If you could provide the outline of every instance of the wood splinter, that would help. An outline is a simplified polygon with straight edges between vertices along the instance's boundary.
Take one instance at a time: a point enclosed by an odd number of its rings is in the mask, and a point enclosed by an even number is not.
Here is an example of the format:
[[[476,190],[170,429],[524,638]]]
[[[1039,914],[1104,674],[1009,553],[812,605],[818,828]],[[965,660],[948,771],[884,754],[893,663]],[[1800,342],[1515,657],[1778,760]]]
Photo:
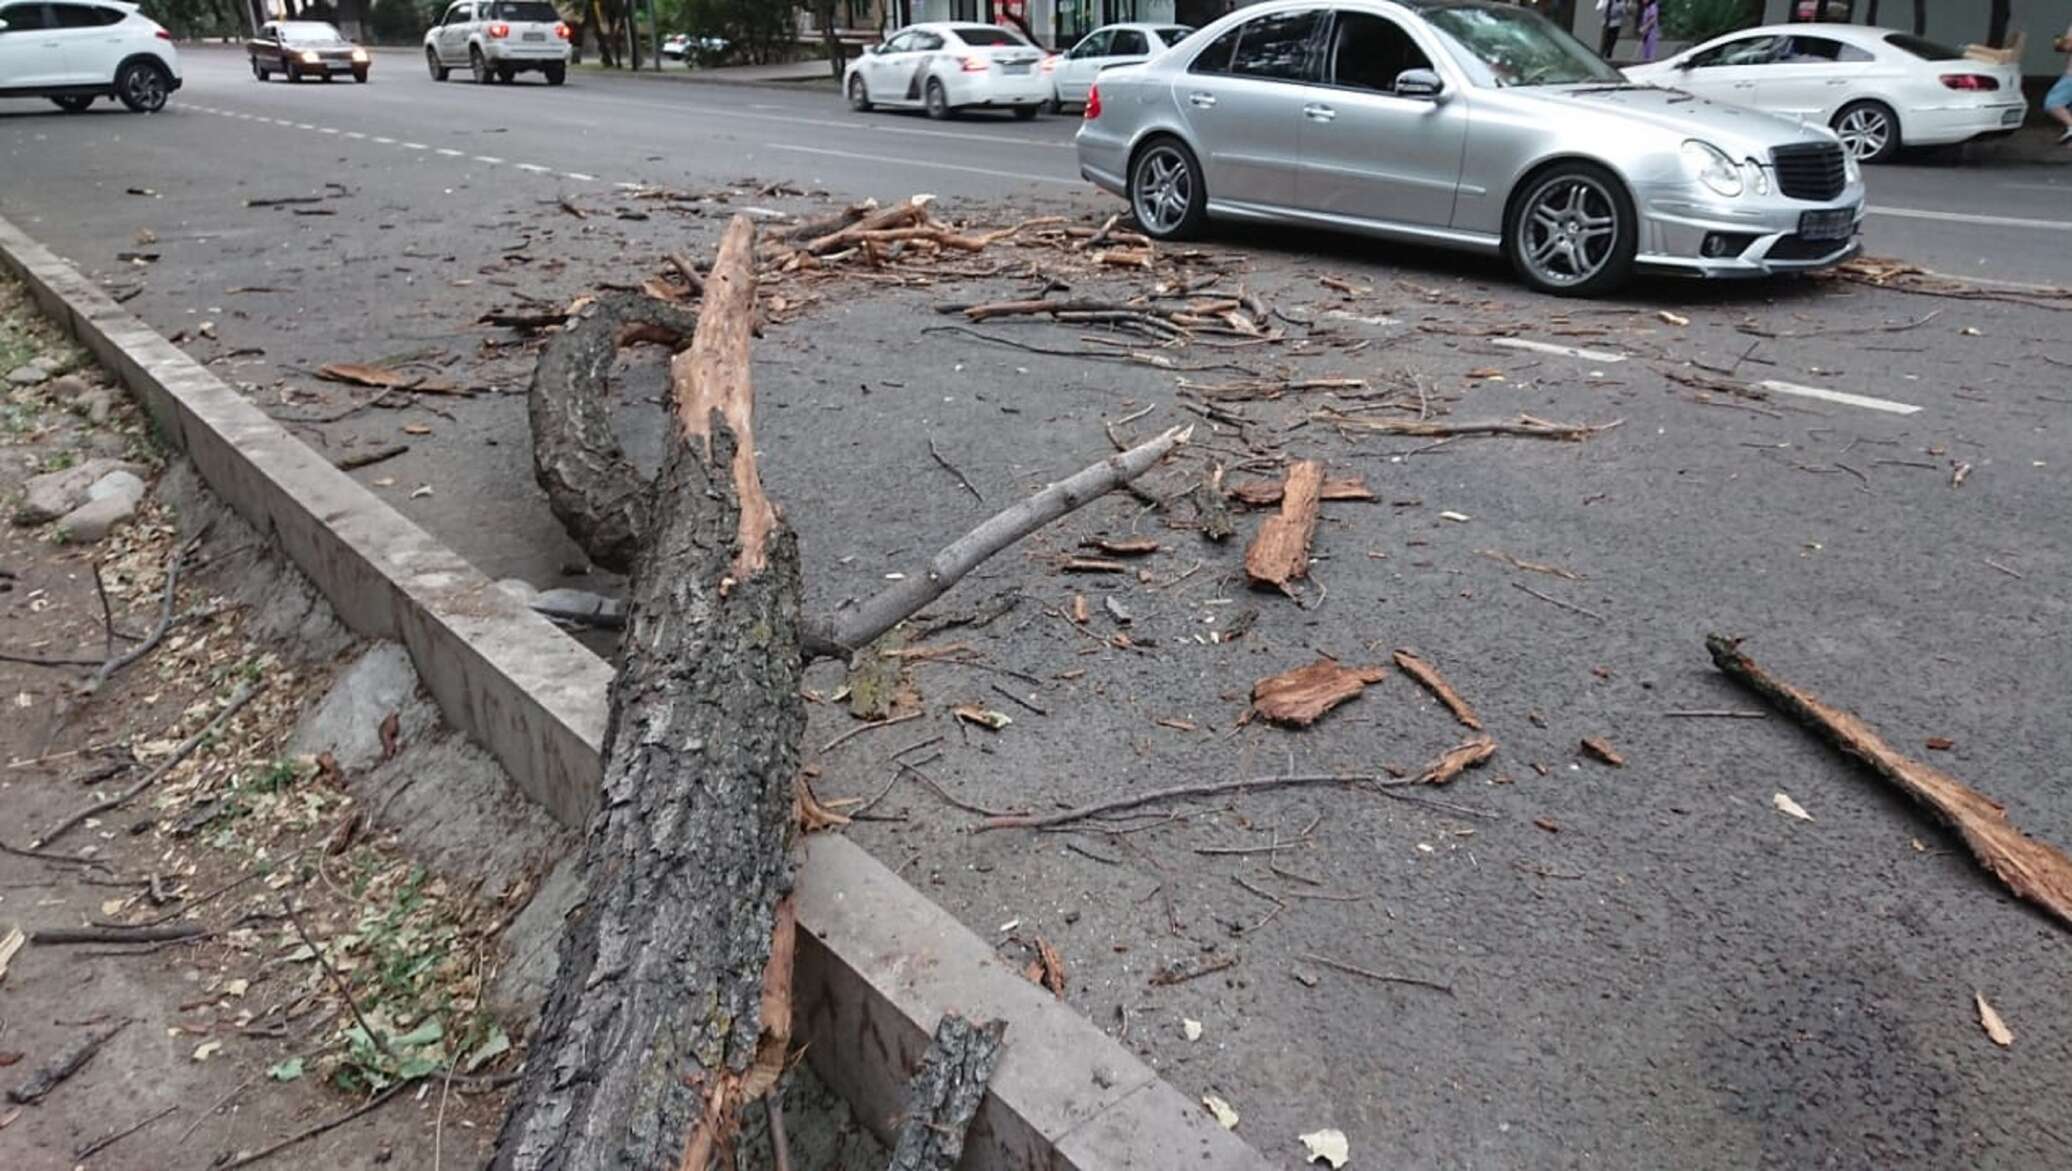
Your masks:
[[[1484,725],[1471,706],[1461,697],[1433,665],[1418,654],[1414,649],[1402,648],[1394,651],[1394,660],[1399,668],[1415,679],[1444,704],[1460,723],[1471,729],[1479,731]]]

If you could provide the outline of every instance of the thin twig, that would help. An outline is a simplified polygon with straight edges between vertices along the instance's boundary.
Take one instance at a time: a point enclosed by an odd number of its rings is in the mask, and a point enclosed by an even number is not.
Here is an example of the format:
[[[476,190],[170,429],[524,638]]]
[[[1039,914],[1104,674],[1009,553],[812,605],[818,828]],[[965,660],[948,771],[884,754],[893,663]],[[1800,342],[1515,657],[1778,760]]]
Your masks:
[[[1767,718],[1767,712],[1729,709],[1680,709],[1661,712],[1664,717],[1675,718],[1714,718],[1763,719]]]
[[[96,562],[92,567],[94,581],[104,623],[104,662],[115,657],[115,634],[112,608],[103,577],[100,563]],[[85,1154],[77,1156],[83,1160]]]
[[[347,983],[324,955],[322,950],[310,936],[293,904],[291,896],[283,894],[282,905],[299,939],[310,950],[330,981],[344,999],[349,1010],[360,1027],[383,1054],[394,1058],[387,1040],[363,1015]]]
[[[1339,971],[1383,982],[1407,984],[1431,988],[1453,996],[1455,992],[1453,985],[1416,977],[1403,976],[1379,972],[1343,961],[1313,953],[1302,953],[1300,958]]]
[[[992,819],[1026,817],[1026,814],[1012,814],[990,809],[967,802],[953,796],[941,785],[917,767],[902,760],[895,760],[895,764],[901,769],[911,774],[932,790],[945,802],[959,809]]]
[[[443,1159],[443,1125],[458,1056],[449,1063],[442,1087],[435,1122],[433,1171],[441,1171]]]
[[[1605,616],[1592,610],[1553,597],[1519,582],[1509,582],[1513,587],[1560,608],[1584,615],[1598,621],[1608,621]]]
[[[1010,689],[996,683],[991,685],[991,689],[1015,703],[1036,714],[1048,716],[1049,710],[1031,700],[1018,695]]]
[[[850,729],[831,740],[820,749],[820,754],[824,754],[855,736],[876,729],[910,721],[921,717],[925,712],[921,710],[911,712],[866,723]]]
[[[771,1140],[774,1171],[792,1171],[788,1139],[781,1102],[782,1092],[780,1088],[771,1091],[765,1098],[769,1132]]]
[[[1042,829],[1117,812],[1164,800],[1243,793],[1250,791],[1314,784],[1355,784],[1366,783],[1383,786],[1416,784],[1417,780],[1395,780],[1364,774],[1287,774],[1263,776],[1230,781],[1174,786],[1045,815],[1022,814],[1018,815],[988,814],[988,820],[978,827],[980,831],[1004,828],[1025,828]]]
[[[927,440],[930,453],[934,460],[954,477],[963,488],[973,495],[978,502],[984,503],[984,498],[979,491],[962,472],[947,460],[939,451],[932,437]]]
[[[176,1142],[176,1146],[184,1143],[200,1125],[253,1084],[256,1078],[249,1078],[224,1095],[188,1125]]]
[[[373,1111],[419,1082],[422,1078],[411,1078],[397,1083],[362,1105],[335,1118],[309,1127],[258,1151],[237,1158],[221,1165],[220,1171],[230,1171],[257,1163],[287,1148],[316,1137]]]
[[[183,761],[223,724],[266,688],[266,682],[245,684],[203,728],[178,746],[165,760],[133,785],[114,796],[91,804],[74,813],[31,843],[32,850],[46,845],[87,819],[125,804],[151,786]]]
[[[141,1130],[179,1109],[179,1103],[173,1103],[127,1128],[104,1137],[86,1145],[75,1152],[75,1160],[82,1162],[124,1138]]]

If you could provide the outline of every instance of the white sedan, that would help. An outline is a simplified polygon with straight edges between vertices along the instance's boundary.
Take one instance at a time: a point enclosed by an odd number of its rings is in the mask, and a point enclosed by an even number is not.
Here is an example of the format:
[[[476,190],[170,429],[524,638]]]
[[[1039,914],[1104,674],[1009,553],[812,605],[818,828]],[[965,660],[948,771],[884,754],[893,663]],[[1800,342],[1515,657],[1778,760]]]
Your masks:
[[[1801,23],[1748,29],[1711,40],[1663,61],[1629,67],[1624,71],[1633,81],[1682,90],[1703,97],[1830,126],[1857,160],[1875,163],[1889,158],[1902,146],[1946,145],[2011,133],[2021,125],[2027,110],[2018,67],[1971,60],[1958,51],[1906,33],[1852,25]]]
[[[1044,66],[1052,72],[1052,113],[1060,112],[1065,104],[1084,104],[1097,74],[1108,68],[1145,61],[1188,36],[1194,30],[1182,25],[1140,24],[1127,23],[1104,26],[1086,35],[1071,50],[1048,60]]]
[[[1039,68],[1045,54],[1013,31],[992,25],[945,22],[909,25],[847,65],[843,84],[852,109],[868,110],[877,105],[923,108],[931,118],[944,119],[966,108],[1009,109],[1019,118],[1032,118],[1051,96],[1050,78]]]

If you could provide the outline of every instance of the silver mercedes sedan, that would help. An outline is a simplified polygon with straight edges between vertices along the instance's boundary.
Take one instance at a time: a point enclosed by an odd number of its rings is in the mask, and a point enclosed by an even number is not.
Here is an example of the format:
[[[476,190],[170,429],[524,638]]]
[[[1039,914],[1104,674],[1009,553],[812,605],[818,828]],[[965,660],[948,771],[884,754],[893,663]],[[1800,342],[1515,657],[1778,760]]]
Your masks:
[[[1485,0],[1272,0],[1232,12],[1147,63],[1100,73],[1075,142],[1082,176],[1127,199],[1142,230],[1159,239],[1186,238],[1212,217],[1327,227],[1505,255],[1525,283],[1555,294],[1609,293],[1639,269],[1718,277],[1759,275],[1832,266],[1856,253],[1865,196],[1860,171],[1829,129],[1630,82],[1579,42],[1529,9]]]

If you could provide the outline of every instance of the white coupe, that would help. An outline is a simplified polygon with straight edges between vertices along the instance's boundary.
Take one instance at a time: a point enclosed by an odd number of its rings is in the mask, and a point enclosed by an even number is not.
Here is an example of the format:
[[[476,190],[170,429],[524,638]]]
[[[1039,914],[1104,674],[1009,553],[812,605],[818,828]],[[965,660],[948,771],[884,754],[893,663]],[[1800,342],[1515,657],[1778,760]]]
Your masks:
[[[1629,79],[1831,127],[1851,154],[1864,163],[1889,159],[1902,146],[1946,145],[2011,133],[2021,125],[2027,109],[2018,66],[1975,61],[1955,50],[1906,33],[1855,25],[1803,23],[1752,28],[1717,38],[1662,61],[1626,68]]]
[[[1178,43],[1195,30],[1182,25],[1125,23],[1101,27],[1089,33],[1068,51],[1047,60],[1044,67],[1052,74],[1052,113],[1058,113],[1066,104],[1083,105],[1097,75],[1108,68],[1143,62]]]
[[[1033,118],[1051,95],[1050,78],[1039,68],[1045,54],[1015,32],[994,25],[942,22],[907,26],[847,65],[843,87],[852,108],[864,112],[878,105],[920,107],[932,118],[943,119],[969,108],[1008,109],[1018,118]]]

